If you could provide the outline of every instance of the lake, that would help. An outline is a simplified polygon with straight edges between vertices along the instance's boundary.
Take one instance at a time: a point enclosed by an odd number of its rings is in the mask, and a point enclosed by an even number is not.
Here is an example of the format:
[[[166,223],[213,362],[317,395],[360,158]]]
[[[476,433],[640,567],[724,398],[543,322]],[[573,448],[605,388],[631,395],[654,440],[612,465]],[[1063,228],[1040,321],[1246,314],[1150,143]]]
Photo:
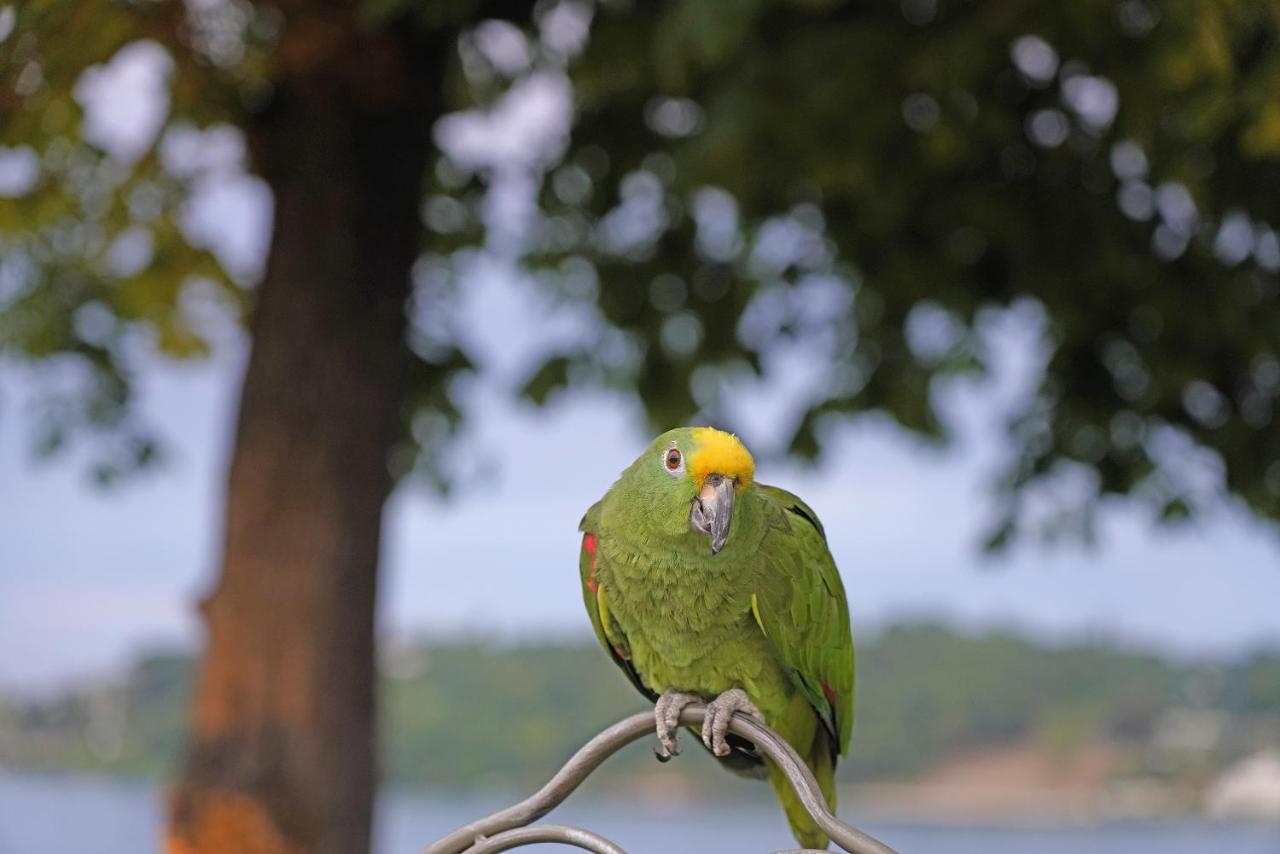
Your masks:
[[[163,805],[154,787],[113,778],[0,772],[0,854],[144,854],[158,850],[158,831]],[[1156,853],[1172,854],[1280,854],[1280,827],[1187,821],[1155,823],[1141,822],[1065,828],[946,826],[868,821],[861,826],[905,854],[1084,854]],[[584,796],[573,798],[548,819],[586,827],[610,838],[631,852],[766,852],[794,846],[777,806],[762,799],[743,803],[704,802],[686,805],[651,805]],[[377,826],[376,854],[413,854],[455,826],[511,803],[492,795],[444,795],[394,790],[380,799]],[[545,852],[576,850],[538,845],[525,850]]]

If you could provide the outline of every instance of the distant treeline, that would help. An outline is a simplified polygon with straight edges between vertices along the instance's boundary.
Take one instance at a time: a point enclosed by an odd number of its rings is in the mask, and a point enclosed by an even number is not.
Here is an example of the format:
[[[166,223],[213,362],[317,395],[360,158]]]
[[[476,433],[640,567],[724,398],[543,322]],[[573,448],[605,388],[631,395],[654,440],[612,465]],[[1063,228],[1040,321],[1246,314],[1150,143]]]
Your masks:
[[[840,772],[848,780],[908,780],[959,750],[1032,741],[1044,749],[1066,751],[1099,741],[1132,749],[1132,774],[1151,777],[1202,776],[1275,738],[1280,729],[1280,651],[1261,652],[1218,664],[1192,664],[1095,643],[1056,646],[1006,633],[966,634],[931,624],[898,625],[859,644],[857,709],[852,754]],[[509,643],[432,641],[386,650],[382,699],[384,776],[395,782],[453,787],[524,788],[546,777],[586,739],[619,717],[644,709],[645,703],[593,642]],[[93,770],[163,777],[180,752],[193,666],[188,657],[155,655],[141,660],[119,684],[77,689],[56,700],[37,703],[0,700],[0,765],[25,768]],[[636,746],[607,764],[604,779],[654,767],[648,748]]]

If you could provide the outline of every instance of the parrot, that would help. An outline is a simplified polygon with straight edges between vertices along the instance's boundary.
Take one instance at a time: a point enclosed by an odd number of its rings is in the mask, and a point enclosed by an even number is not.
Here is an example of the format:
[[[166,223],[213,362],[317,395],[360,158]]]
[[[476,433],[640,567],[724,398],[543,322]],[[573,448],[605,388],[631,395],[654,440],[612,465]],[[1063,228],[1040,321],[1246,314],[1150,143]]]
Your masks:
[[[835,768],[838,757],[847,756],[853,723],[855,673],[852,635],[845,590],[817,515],[806,503],[786,490],[754,482],[754,459],[737,436],[712,427],[681,427],[661,434],[624,472],[582,519],[579,570],[584,603],[600,645],[640,693],[653,702],[660,761],[677,754],[678,715],[691,703],[706,703],[705,719],[698,733],[704,746],[730,771],[771,781],[796,840],[805,848],[826,848],[828,841],[778,768],[745,740],[726,731],[735,711],[768,724],[794,748],[812,771],[833,814],[836,806]]]

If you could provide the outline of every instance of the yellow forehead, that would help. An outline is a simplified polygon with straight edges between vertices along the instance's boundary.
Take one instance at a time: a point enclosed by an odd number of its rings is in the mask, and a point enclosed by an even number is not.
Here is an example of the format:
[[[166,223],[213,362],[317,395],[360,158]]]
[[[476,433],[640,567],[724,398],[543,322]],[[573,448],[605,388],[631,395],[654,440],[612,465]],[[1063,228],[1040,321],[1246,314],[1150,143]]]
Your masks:
[[[709,474],[719,474],[737,479],[739,489],[751,483],[754,472],[754,460],[737,436],[709,427],[692,429],[692,435],[696,448],[688,456],[688,472],[700,485]]]

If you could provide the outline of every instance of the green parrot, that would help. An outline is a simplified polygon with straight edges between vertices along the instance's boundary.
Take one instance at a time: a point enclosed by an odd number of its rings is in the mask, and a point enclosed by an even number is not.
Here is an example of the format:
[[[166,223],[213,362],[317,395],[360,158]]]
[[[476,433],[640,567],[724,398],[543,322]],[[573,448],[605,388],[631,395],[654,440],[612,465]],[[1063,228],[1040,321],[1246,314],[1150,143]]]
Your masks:
[[[790,743],[811,768],[833,812],[835,808],[835,763],[848,752],[854,710],[854,661],[847,600],[820,521],[810,507],[786,490],[753,482],[754,459],[736,436],[708,427],[674,429],[658,437],[583,517],[580,574],[585,605],[602,646],[640,692],[654,702],[661,760],[675,754],[678,714],[689,703],[707,702],[707,716],[700,733],[704,745],[732,771],[770,779],[797,840],[806,848],[825,848],[828,842],[776,767],[726,728],[734,711],[763,720]]]

